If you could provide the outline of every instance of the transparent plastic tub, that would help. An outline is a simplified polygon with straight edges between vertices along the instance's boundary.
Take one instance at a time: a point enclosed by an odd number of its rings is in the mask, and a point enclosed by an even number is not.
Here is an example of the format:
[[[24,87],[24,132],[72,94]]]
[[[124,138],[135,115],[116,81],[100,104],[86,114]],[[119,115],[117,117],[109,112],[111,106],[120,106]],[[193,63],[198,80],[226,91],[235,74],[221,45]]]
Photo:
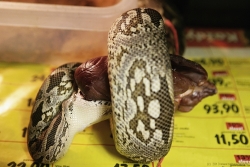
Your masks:
[[[106,7],[86,7],[80,6],[58,5],[36,4],[29,3],[7,2],[0,1],[0,61],[15,62],[21,62],[42,63],[55,65],[59,65],[63,63],[75,61],[85,61],[90,58],[105,55],[107,54],[107,37],[109,29],[115,19],[127,10],[137,7],[137,0],[122,0],[112,6]]]

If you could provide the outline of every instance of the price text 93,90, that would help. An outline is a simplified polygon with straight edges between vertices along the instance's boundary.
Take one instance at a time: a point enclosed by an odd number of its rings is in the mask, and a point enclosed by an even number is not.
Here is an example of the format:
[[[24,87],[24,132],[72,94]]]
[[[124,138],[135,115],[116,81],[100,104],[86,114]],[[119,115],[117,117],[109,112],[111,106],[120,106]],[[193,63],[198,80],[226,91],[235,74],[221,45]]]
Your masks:
[[[214,114],[221,114],[228,113],[232,112],[236,114],[239,113],[239,108],[237,104],[233,103],[229,104],[231,103],[227,103],[226,102],[218,104],[216,103],[211,105],[205,104],[203,107],[207,114],[213,113]]]

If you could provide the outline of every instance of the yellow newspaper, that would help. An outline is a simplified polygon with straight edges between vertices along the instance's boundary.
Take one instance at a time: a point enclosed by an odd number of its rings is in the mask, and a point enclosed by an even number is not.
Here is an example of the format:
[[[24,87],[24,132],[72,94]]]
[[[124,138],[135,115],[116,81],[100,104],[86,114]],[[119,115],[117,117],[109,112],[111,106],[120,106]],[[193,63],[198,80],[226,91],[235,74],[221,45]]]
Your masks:
[[[241,57],[233,56],[230,57],[219,54],[203,57],[190,54],[193,51],[189,50],[187,58],[195,61],[201,64],[207,71],[209,76],[209,80],[217,86],[218,92],[216,95],[206,98],[194,108],[191,112],[183,113],[176,111],[175,116],[173,144],[170,151],[162,163],[162,167],[233,167],[250,166],[250,54]],[[76,135],[68,151],[64,157],[56,163],[48,165],[39,164],[33,161],[29,154],[27,149],[26,134],[28,124],[34,99],[44,79],[50,74],[52,67],[45,65],[29,64],[7,63],[0,62],[0,167],[78,167],[82,166],[87,167],[156,167],[157,162],[153,162],[148,164],[140,164],[133,162],[122,156],[116,151],[112,137],[109,122],[105,121],[87,128],[82,132]]]

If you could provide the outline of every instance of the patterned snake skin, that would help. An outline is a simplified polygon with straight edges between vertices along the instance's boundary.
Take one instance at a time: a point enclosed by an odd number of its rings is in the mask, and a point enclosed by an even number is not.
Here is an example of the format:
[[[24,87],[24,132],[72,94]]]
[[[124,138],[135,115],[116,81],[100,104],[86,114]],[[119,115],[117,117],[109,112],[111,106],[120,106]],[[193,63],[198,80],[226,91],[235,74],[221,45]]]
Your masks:
[[[174,98],[171,67],[167,47],[166,34],[163,21],[160,14],[152,9],[141,8],[128,11],[116,20],[110,30],[108,40],[108,72],[111,97],[111,102],[102,99],[86,100],[79,89],[74,77],[75,69],[82,63],[70,63],[57,68],[44,82],[37,95],[31,116],[28,131],[28,149],[33,159],[38,162],[46,163],[50,163],[54,162],[63,156],[67,151],[73,138],[76,133],[97,122],[107,119],[111,117],[112,130],[116,148],[121,154],[135,161],[143,163],[161,159],[167,154],[171,146],[173,130]]]
[[[150,9],[141,8],[129,11],[116,20],[111,29],[108,39],[108,63],[108,73],[110,82],[112,105],[113,134],[117,151],[135,161],[142,162],[150,162],[161,158],[166,155],[170,148],[172,139],[173,127],[174,100],[171,65],[167,47],[166,32],[163,21],[160,14],[154,10]]]
[[[75,84],[74,77],[74,70],[82,63],[69,63],[58,68],[45,80],[37,95],[31,116],[28,131],[28,148],[32,157],[35,161],[45,163],[45,164],[54,162],[64,155],[69,147],[75,134],[82,131],[87,127],[95,123],[110,118],[111,106],[109,101],[86,101],[81,95]]]

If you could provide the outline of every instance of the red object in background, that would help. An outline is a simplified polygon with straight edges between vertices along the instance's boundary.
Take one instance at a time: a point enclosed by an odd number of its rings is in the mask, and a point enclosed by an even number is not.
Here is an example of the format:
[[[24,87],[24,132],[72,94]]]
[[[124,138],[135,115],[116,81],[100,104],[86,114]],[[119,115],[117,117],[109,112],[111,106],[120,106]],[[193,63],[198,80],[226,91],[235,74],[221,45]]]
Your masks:
[[[238,163],[249,164],[250,162],[250,155],[234,155],[236,163],[237,162]]]
[[[234,101],[236,100],[236,98],[234,94],[227,93],[229,94],[225,93],[220,93],[219,96],[220,100]]]
[[[243,30],[223,29],[199,29],[187,28],[185,31],[186,38],[186,42],[187,46],[208,46],[227,47],[242,47],[247,45],[244,43],[243,34],[244,34]]]
[[[213,71],[212,73],[214,77],[224,76],[228,76],[228,72],[223,70],[224,71]]]
[[[244,127],[243,123],[230,122],[226,122],[226,126],[228,130],[244,130]]]

